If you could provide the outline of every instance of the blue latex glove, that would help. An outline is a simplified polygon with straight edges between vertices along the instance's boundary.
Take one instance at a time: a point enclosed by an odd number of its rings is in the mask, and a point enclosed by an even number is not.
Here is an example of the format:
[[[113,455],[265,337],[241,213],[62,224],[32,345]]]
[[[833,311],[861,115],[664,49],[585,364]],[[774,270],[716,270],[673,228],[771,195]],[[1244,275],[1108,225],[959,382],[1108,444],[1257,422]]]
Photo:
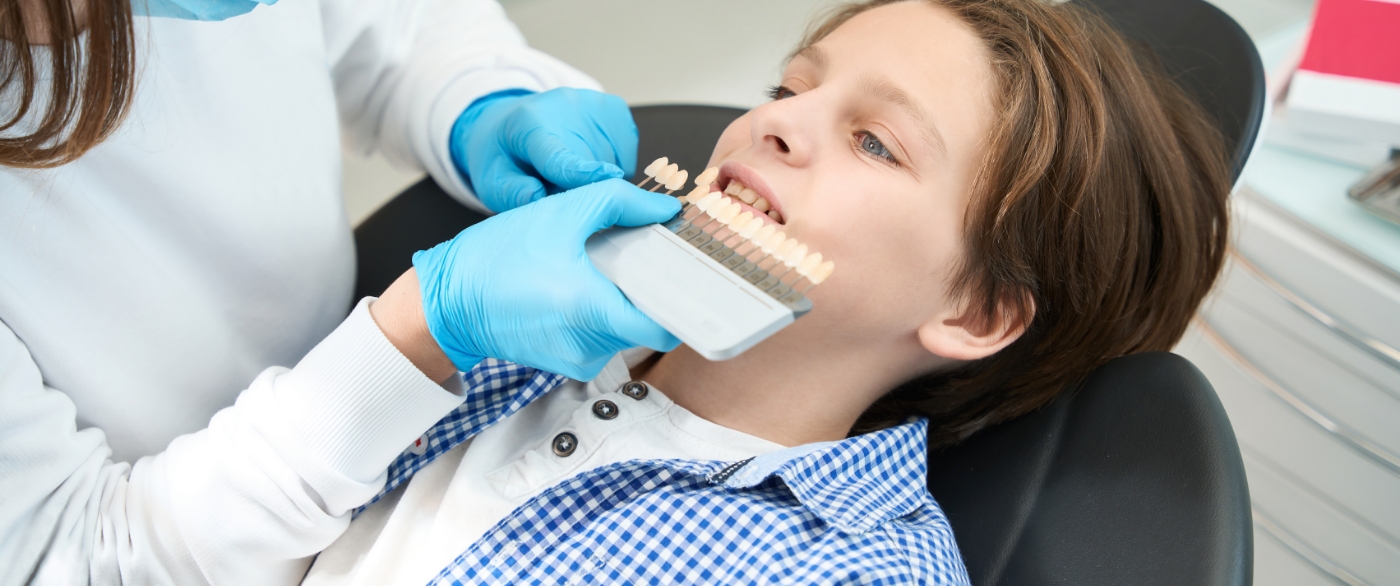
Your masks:
[[[547,198],[497,215],[467,229],[450,241],[414,255],[413,262],[420,285],[423,307],[430,333],[458,369],[465,371],[487,356],[507,360],[585,381],[594,378],[614,354],[638,345],[668,352],[680,342],[633,306],[614,285],[593,267],[584,250],[585,240],[595,232],[614,225],[635,226],[667,220],[679,211],[677,199],[644,191],[622,180],[608,180]]]
[[[537,94],[522,90],[508,90],[491,94],[477,100],[461,114],[452,129],[449,148],[455,166],[465,177],[482,203],[492,211],[501,212],[541,199],[550,193],[571,189],[607,179],[628,177],[635,171],[638,142],[638,131],[626,103],[619,97],[588,90],[560,88]]]
[[[218,21],[248,13],[259,5],[272,5],[278,0],[132,0],[133,15],[141,16],[175,18],[185,20]]]

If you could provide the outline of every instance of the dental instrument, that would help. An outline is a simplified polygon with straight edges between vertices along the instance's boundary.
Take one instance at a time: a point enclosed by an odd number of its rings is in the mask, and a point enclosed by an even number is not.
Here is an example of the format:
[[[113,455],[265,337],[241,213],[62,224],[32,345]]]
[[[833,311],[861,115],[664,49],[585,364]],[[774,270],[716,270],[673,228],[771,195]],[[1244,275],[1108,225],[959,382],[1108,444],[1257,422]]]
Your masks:
[[[806,293],[829,278],[834,270],[834,263],[781,231],[781,216],[762,195],[732,178],[723,190],[713,189],[720,170],[711,167],[694,178],[695,188],[681,196],[682,210],[668,221],[639,227],[616,227],[596,233],[586,241],[586,250],[595,267],[627,296],[639,310],[709,360],[724,360],[740,354],[795,321],[814,308]],[[663,156],[646,167],[638,188],[654,182],[651,192],[663,188],[668,195],[682,188],[689,174]]]

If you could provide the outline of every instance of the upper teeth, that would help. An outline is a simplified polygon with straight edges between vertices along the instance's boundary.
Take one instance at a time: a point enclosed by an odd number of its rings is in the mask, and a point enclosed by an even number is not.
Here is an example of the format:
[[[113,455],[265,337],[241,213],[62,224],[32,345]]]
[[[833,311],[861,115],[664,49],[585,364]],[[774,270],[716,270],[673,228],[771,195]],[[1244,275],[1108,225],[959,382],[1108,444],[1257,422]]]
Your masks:
[[[736,179],[731,179],[724,191],[724,193],[752,206],[760,212],[765,212],[773,220],[781,222],[783,217],[775,210],[771,210],[771,204],[765,198],[746,186]]]

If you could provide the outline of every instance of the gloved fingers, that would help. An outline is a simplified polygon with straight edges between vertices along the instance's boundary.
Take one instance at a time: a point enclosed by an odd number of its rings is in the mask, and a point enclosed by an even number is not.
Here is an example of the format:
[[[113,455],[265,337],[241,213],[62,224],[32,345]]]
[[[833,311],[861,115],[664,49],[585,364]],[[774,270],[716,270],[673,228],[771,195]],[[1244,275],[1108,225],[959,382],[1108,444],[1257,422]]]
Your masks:
[[[611,356],[600,359],[577,363],[561,364],[558,369],[544,368],[544,370],[557,373],[571,379],[587,382],[597,377],[601,371],[611,359]]]
[[[621,292],[614,289],[613,299],[609,300],[602,308],[602,326],[605,335],[612,337],[625,343],[625,347],[643,346],[663,352],[670,351],[680,344],[680,340],[632,305]]]
[[[492,160],[479,178],[473,180],[473,186],[478,189],[478,196],[486,207],[498,213],[507,211],[545,197],[547,193],[544,184],[511,161],[509,157],[502,157]]]
[[[624,170],[607,160],[615,159],[615,152],[601,152],[575,137],[569,139],[541,126],[523,135],[523,156],[544,180],[567,190],[609,179],[625,177]]]
[[[585,109],[601,139],[607,142],[616,157],[615,163],[624,171],[623,177],[629,177],[636,173],[639,132],[628,106],[624,100],[618,96],[587,90],[580,90],[587,97]],[[601,148],[601,145],[594,145],[595,151]]]
[[[676,198],[643,190],[621,179],[613,179],[554,196],[551,200],[557,200],[556,205],[574,208],[563,213],[577,231],[575,235],[585,238],[601,230],[614,226],[638,226],[666,221],[676,215],[681,207]]]

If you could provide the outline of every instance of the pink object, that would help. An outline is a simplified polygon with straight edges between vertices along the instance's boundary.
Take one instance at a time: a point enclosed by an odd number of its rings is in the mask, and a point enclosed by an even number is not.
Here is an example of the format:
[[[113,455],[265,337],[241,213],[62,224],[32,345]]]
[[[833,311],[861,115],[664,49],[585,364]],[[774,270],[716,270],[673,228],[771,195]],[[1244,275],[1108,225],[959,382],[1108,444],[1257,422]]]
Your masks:
[[[1292,130],[1320,137],[1385,145],[1400,145],[1400,0],[1319,0],[1307,45],[1300,64],[1289,80],[1286,100],[1286,124]]]
[[[1321,73],[1400,84],[1400,2],[1377,0],[1319,0],[1305,54],[1300,69]]]

